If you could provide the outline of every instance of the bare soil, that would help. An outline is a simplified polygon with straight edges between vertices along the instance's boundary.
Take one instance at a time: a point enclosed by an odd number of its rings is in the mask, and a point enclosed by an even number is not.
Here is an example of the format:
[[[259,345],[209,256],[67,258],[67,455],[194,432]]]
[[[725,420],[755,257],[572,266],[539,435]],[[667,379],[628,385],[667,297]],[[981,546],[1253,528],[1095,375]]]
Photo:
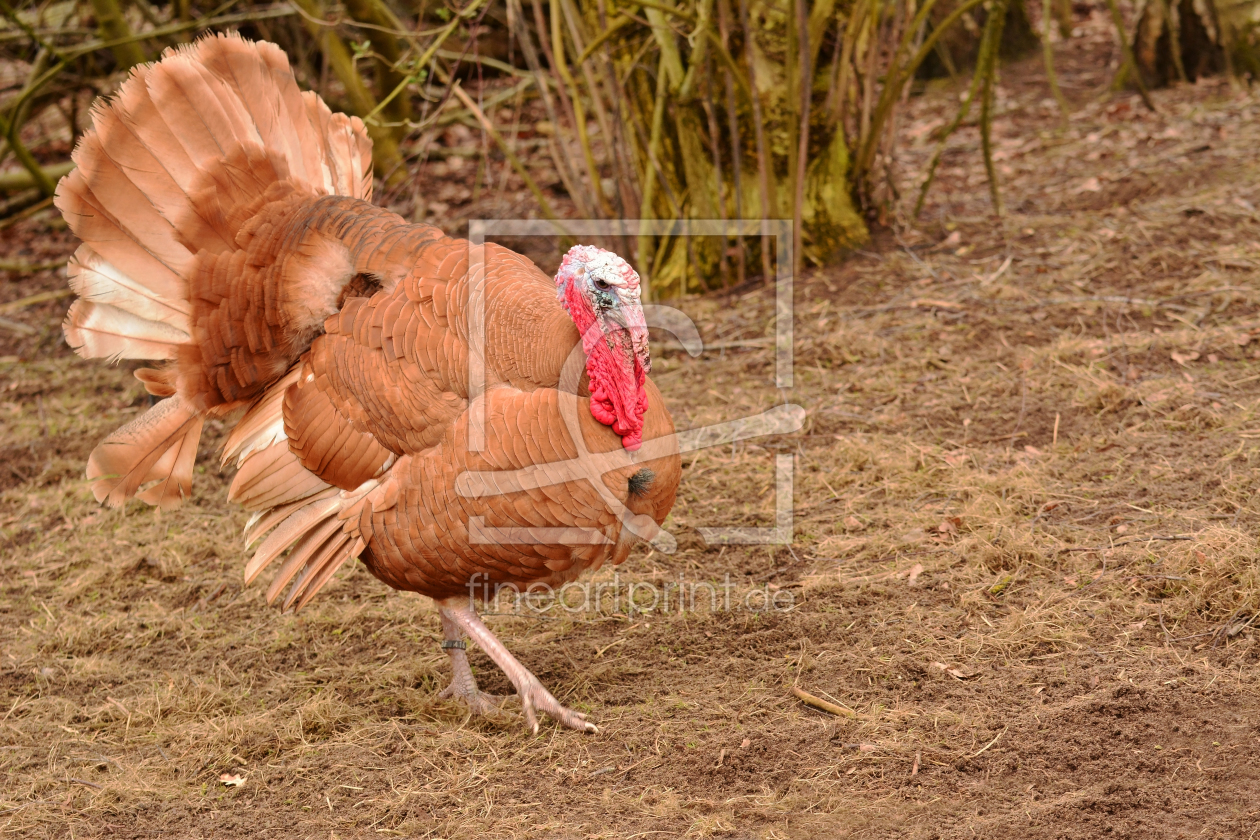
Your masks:
[[[737,600],[760,588],[792,608],[490,616],[491,626],[561,700],[589,712],[602,729],[595,737],[546,726],[532,737],[511,708],[498,720],[471,719],[436,693],[449,679],[435,612],[423,598],[386,589],[358,567],[345,570],[303,613],[282,616],[241,583],[243,514],[223,501],[230,475],[214,466],[222,427],[207,431],[192,502],[173,514],[97,508],[80,474],[91,446],[146,405],[130,369],[78,361],[59,338],[64,298],[5,315],[35,331],[0,330],[0,833],[24,837],[462,837],[1245,838],[1260,835],[1260,574],[1255,497],[1260,446],[1260,97],[1217,80],[1155,93],[1156,115],[1109,86],[1114,60],[1101,9],[1078,6],[1082,35],[1056,47],[1061,80],[1075,107],[1064,125],[1037,60],[1004,69],[996,136],[1007,216],[992,216],[974,125],[953,137],[925,213],[914,225],[895,213],[872,246],[841,265],[809,270],[795,288],[795,384],[784,392],[773,387],[772,291],[755,286],[682,302],[713,348],[695,360],[666,344],[655,347],[656,379],[683,428],[750,415],[788,400],[809,412],[803,431],[691,454],[669,527],[680,543],[673,556],[639,549],[618,572],[621,581],[730,581]],[[897,173],[908,206],[960,89],[946,81],[909,103]],[[793,545],[709,547],[697,527],[774,523],[773,454],[795,455]],[[68,255],[74,243],[48,214],[5,230],[0,258],[36,261]],[[0,276],[0,304],[64,286],[62,272]],[[505,693],[511,687],[483,654],[471,654],[484,688]],[[850,710],[835,715],[806,704],[793,689]]]

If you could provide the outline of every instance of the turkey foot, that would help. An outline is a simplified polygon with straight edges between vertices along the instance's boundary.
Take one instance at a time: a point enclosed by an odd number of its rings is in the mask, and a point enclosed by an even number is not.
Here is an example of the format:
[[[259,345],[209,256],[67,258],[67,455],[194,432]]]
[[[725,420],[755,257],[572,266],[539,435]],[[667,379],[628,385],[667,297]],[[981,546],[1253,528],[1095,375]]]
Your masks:
[[[481,620],[464,598],[457,597],[438,601],[445,633],[448,620],[453,624],[455,633],[465,633],[477,643],[505,673],[516,688],[521,701],[526,723],[535,735],[539,730],[537,711],[545,712],[566,727],[591,733],[598,733],[597,727],[586,719],[586,715],[565,707],[548,691],[543,687],[539,680],[514,657]],[[457,687],[461,677],[460,665],[456,665],[455,680],[442,696],[461,695],[461,688]],[[456,648],[451,650],[453,664],[460,657],[463,661],[463,668],[468,669],[466,655]],[[467,680],[476,690],[471,671],[467,669]]]
[[[480,690],[472,673],[463,640],[463,634],[458,623],[450,616],[445,607],[439,607],[446,644],[442,645],[450,657],[453,673],[452,682],[437,695],[441,699],[456,699],[464,703],[474,715],[489,717],[500,710],[505,697],[484,692]]]

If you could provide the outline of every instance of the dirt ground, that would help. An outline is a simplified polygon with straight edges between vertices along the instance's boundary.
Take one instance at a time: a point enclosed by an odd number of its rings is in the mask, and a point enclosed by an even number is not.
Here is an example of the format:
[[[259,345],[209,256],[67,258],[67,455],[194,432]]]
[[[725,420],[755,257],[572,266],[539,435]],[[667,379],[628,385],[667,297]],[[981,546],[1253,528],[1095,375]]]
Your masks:
[[[266,607],[261,586],[241,587],[243,514],[223,501],[230,474],[216,468],[223,427],[208,430],[192,502],[173,514],[97,508],[81,476],[88,451],[146,404],[128,369],[78,361],[59,337],[65,298],[8,313],[0,341],[0,833],[18,837],[911,838],[1245,838],[1260,836],[1260,593],[1255,496],[1260,445],[1260,97],[1217,80],[1155,93],[1156,114],[1109,88],[1111,55],[1102,6],[1056,54],[1073,117],[1063,125],[1038,59],[1004,69],[996,134],[1007,217],[992,217],[974,126],[955,135],[921,220],[901,219],[843,264],[805,272],[795,291],[795,385],[782,393],[772,383],[772,291],[753,287],[685,302],[712,348],[697,360],[659,344],[654,377],[683,428],[740,417],[791,401],[809,412],[803,431],[690,454],[670,525],[680,547],[672,556],[639,549],[619,571],[621,581],[732,581],[737,595],[766,590],[792,609],[489,617],[492,628],[562,701],[589,712],[602,731],[593,737],[545,725],[535,738],[510,709],[501,720],[473,720],[435,695],[449,677],[435,613],[422,597],[389,591],[357,566],[297,616]],[[795,455],[793,545],[708,547],[697,527],[774,524],[773,454]],[[909,202],[960,89],[946,82],[910,102],[898,175]],[[1,259],[62,259],[74,244],[46,213],[6,230]],[[61,271],[0,276],[0,304],[64,286]],[[506,693],[511,686],[482,653],[471,653],[484,688]],[[850,710],[834,715],[803,703],[794,688]]]

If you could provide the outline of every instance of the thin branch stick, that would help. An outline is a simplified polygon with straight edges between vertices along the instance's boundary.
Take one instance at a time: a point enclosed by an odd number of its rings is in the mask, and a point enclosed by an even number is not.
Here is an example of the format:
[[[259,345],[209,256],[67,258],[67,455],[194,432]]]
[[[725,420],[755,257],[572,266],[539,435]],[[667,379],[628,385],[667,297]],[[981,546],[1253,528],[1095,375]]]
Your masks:
[[[546,218],[553,220],[558,218],[552,209],[550,203],[523,163],[477,105],[463,90],[459,83],[455,82],[451,89],[452,93],[477,120],[503,153],[538,202],[541,211]]]
[[[667,76],[665,68],[666,56],[662,53],[658,66],[651,132],[648,145],[647,171],[644,176],[643,199],[640,212],[641,226],[638,241],[638,260],[640,264],[642,295],[644,300],[652,300],[654,277],[648,273],[651,237],[646,231],[648,222],[654,217],[653,201],[656,181],[654,174],[663,177],[657,162],[661,145],[665,102],[667,91]]]
[[[945,18],[924,41],[912,59],[889,69],[888,78],[868,130],[860,134],[859,150],[854,162],[853,181],[856,185],[864,183],[871,167],[882,127],[902,89],[935,46],[939,39],[967,12],[986,0],[966,0]]]
[[[1106,0],[1114,24],[1124,60],[1120,73],[1123,74],[1126,70],[1132,73],[1136,87],[1143,102],[1150,111],[1157,112],[1150,97],[1133,53],[1124,25],[1122,16],[1117,4],[1116,0]]]
[[[710,148],[715,174],[718,218],[725,224],[727,217],[723,189],[725,184],[718,124],[715,104],[713,100],[713,87],[710,63],[706,55],[705,77],[709,80],[705,87],[703,106],[708,121]],[[727,257],[727,238],[724,232],[719,239],[719,271],[723,287],[729,286],[729,269]]]
[[[608,28],[595,37],[586,47],[575,62],[578,66],[584,64],[592,55],[621,29],[634,20],[623,12],[610,23]]]
[[[548,77],[544,72],[526,22],[520,0],[507,0],[509,28],[513,30],[531,71],[535,75],[546,113],[551,124],[557,128],[561,125],[548,83]],[[569,165],[570,157],[563,145],[554,136],[550,139],[549,148],[557,173],[573,201],[579,214],[587,217],[591,215],[584,196],[575,186],[576,179]],[[566,98],[561,86],[556,85],[556,92],[564,102]]]
[[[854,718],[858,715],[854,710],[832,703],[803,690],[794,684],[791,690],[792,694],[805,703],[810,706],[837,716]]]
[[[418,68],[423,68],[427,66],[440,49],[447,39],[456,29],[461,22],[471,15],[482,0],[474,0],[466,9],[453,17],[449,24],[439,31],[437,37],[429,45],[413,65]],[[375,116],[408,86],[418,80],[413,76],[407,76],[400,81],[394,89],[363,118],[365,123],[371,123],[375,121]]]
[[[1042,12],[1043,22],[1043,50],[1045,67],[1050,89],[1060,108],[1066,126],[1070,115],[1070,109],[1065,97],[1060,88],[1054,66],[1053,50],[1051,40],[1052,4],[1055,0],[1043,0]]]
[[[733,73],[730,67],[723,67],[723,73],[726,91],[728,126],[731,145],[734,201],[734,218],[743,220],[742,172],[743,160]],[[730,11],[728,7],[729,0],[717,0],[719,28],[723,51],[728,50],[730,31]],[[737,243],[737,264],[736,285],[741,286],[745,283],[746,267],[746,254],[744,237],[740,236],[735,238]]]
[[[0,220],[0,230],[4,230],[33,215],[52,206],[54,198],[53,196],[48,196],[40,200],[15,212],[11,215]]]
[[[696,17],[682,9],[652,0],[632,0],[632,5],[640,6],[644,8],[662,12],[674,16],[692,23],[696,22]]]
[[[1000,40],[1010,0],[996,0],[989,10],[989,17],[986,23],[986,33],[990,36],[981,43],[981,52],[976,72],[982,74],[982,88],[980,122],[981,142],[985,168],[988,178],[991,200],[995,215],[1002,217],[1004,213],[992,151],[992,123]]]
[[[563,12],[561,8],[561,0],[551,0],[550,5],[551,36],[555,67],[570,92],[576,131],[586,165],[594,205],[599,207],[607,217],[612,215],[612,208],[602,190],[601,179],[590,142],[585,113],[577,83],[569,69],[565,56],[564,35],[562,29]]]
[[[1055,553],[1069,553],[1102,551],[1132,544],[1159,541],[1193,541],[1195,537],[1188,535],[1154,535],[1143,537],[1138,537],[1108,545],[1094,546],[1070,547],[1057,549]]]
[[[738,0],[740,23],[744,33],[745,57],[757,150],[759,181],[761,197],[761,213],[763,220],[777,217],[772,182],[771,162],[765,135],[763,114],[757,84],[752,44],[752,32],[748,8],[748,0]],[[770,284],[775,276],[767,243],[763,236],[760,249],[762,259],[763,283]]]
[[[808,158],[810,112],[812,99],[812,57],[805,0],[796,0],[796,14],[799,24],[798,48],[799,58],[799,93],[800,97],[799,142],[796,158],[796,170],[794,174],[793,240],[793,276],[799,276],[803,258],[803,210],[805,202],[805,186]]]
[[[126,70],[146,60],[144,52],[139,43],[131,39],[132,32],[116,0],[90,0],[101,32],[105,35],[107,40],[120,41],[111,48],[119,69]]]
[[[50,172],[44,170],[18,137],[18,123],[11,123],[0,115],[0,132],[6,136],[10,148],[19,162],[26,170],[26,180],[14,175],[0,176],[0,184],[7,182],[9,191],[36,185],[45,196],[52,196],[55,191],[55,181]],[[0,185],[0,189],[6,188]]]
[[[350,112],[361,117],[374,113],[377,106],[375,99],[364,83],[345,44],[331,27],[325,27],[322,18],[324,11],[321,0],[293,0],[294,5],[301,12],[311,36],[319,42],[324,57],[343,86]],[[406,168],[399,151],[398,139],[394,131],[376,122],[365,122],[367,130],[373,142],[373,161],[380,175],[391,187],[406,178]],[[472,0],[472,4],[479,4],[483,0]]]
[[[52,291],[38,293],[21,299],[4,304],[0,304],[0,315],[10,315],[34,305],[64,298],[75,294],[72,289],[65,288]],[[50,269],[59,267],[65,264],[65,259],[49,263],[41,264],[0,263],[0,270],[19,272],[25,272]]]
[[[976,94],[982,81],[982,77],[979,72],[975,72],[966,96],[953,120],[944,130],[936,150],[929,164],[927,173],[920,189],[913,213],[913,217],[917,218],[921,213],[928,191],[934,180],[938,166],[945,150],[950,136],[956,131],[968,115]]]

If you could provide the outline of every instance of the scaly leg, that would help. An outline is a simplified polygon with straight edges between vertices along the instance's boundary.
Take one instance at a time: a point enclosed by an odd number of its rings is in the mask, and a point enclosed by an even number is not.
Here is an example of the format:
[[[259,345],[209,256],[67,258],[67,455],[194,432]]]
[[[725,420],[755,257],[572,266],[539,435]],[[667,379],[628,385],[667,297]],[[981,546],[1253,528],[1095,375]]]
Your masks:
[[[462,631],[481,647],[504,672],[516,688],[521,701],[527,724],[536,735],[539,728],[535,709],[547,713],[566,727],[597,734],[598,728],[586,719],[585,715],[561,705],[552,694],[545,689],[537,678],[514,657],[481,620],[465,598],[456,597],[437,602],[445,629],[448,619],[456,626],[456,633]],[[456,682],[461,678],[457,665]],[[457,690],[453,681],[451,688]],[[457,651],[462,657],[464,651]],[[471,681],[470,671],[467,678]]]
[[[498,709],[505,698],[480,691],[471,670],[466,653],[466,647],[459,624],[449,613],[446,607],[439,605],[439,611],[441,618],[445,642],[443,646],[450,658],[453,672],[452,683],[437,695],[443,699],[458,699],[466,704],[475,715],[488,716]]]

